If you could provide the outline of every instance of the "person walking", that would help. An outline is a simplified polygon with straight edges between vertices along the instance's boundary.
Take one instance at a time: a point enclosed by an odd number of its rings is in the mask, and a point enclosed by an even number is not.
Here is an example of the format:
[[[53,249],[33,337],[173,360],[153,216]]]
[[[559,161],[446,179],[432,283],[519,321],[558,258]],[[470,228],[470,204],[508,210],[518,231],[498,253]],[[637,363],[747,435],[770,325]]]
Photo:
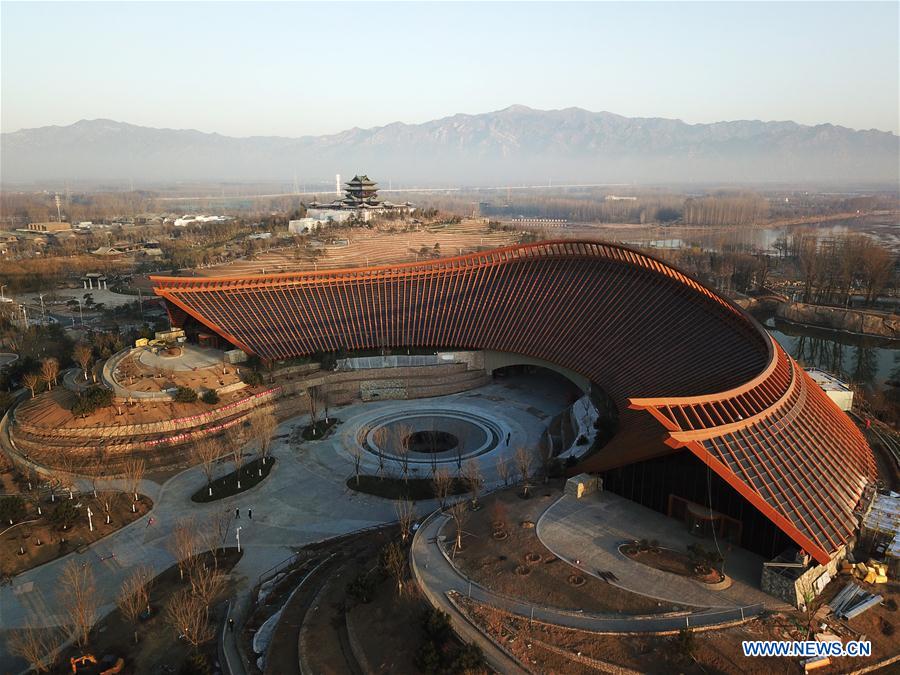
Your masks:
[[[511,433],[509,432],[507,432],[505,444],[506,444],[506,448],[507,446],[508,448],[511,435]]]
[[[235,508],[235,519],[239,519],[240,517],[239,512],[239,508]]]
[[[252,509],[248,508],[248,512],[247,510],[248,515],[248,519],[252,519]]]
[[[228,622],[229,631],[232,632],[234,631],[234,619],[229,617]]]

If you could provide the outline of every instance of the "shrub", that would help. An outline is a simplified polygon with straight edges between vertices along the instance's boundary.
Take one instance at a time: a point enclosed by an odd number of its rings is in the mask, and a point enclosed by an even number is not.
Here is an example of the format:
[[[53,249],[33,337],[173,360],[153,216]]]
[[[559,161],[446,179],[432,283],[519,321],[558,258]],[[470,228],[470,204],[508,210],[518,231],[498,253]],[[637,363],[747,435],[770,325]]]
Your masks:
[[[419,671],[425,675],[432,675],[441,672],[442,661],[441,654],[437,646],[434,641],[429,639],[423,642],[416,653],[415,664]]]
[[[895,599],[889,597],[884,603],[884,605],[887,610],[892,612],[897,611],[898,605]]]
[[[74,522],[79,513],[72,503],[72,500],[65,499],[60,501],[54,509],[50,518],[51,522],[65,529],[69,528]]]
[[[346,586],[346,595],[356,604],[360,603],[365,604],[371,603],[374,598],[376,583],[374,576],[365,572],[361,572]]]
[[[15,495],[1,498],[0,499],[0,528],[11,521],[14,523],[23,519],[25,515],[25,502],[20,496]]]
[[[580,434],[576,441],[576,445],[581,446],[583,446],[588,444],[588,439],[584,434]]]
[[[264,384],[263,375],[259,372],[255,370],[244,370],[241,374],[242,381],[249,386],[258,386]]]
[[[209,664],[208,659],[204,653],[197,651],[193,651],[189,657],[183,663],[179,672],[182,675],[208,675],[212,672]]]
[[[197,401],[198,397],[197,392],[193,389],[189,387],[179,386],[176,390],[174,397],[174,401],[182,403],[192,403]]]
[[[485,665],[484,655],[481,648],[471,642],[457,649],[452,657],[449,668],[449,672],[457,674],[476,672],[483,670]]]
[[[676,640],[676,647],[679,654],[686,657],[690,657],[693,653],[696,647],[695,637],[692,629],[688,628],[683,628],[679,630]]]
[[[550,478],[558,478],[563,476],[564,472],[563,465],[562,461],[558,458],[552,458],[547,467],[547,476]]]
[[[219,403],[220,399],[218,393],[214,390],[210,389],[205,392],[204,393],[201,398],[203,402],[212,405]]]
[[[425,613],[423,620],[423,628],[427,636],[440,644],[450,637],[451,633],[450,617],[447,613],[435,608],[429,608]]]
[[[881,622],[881,630],[882,634],[886,636],[890,636],[894,634],[895,630],[893,624],[887,621],[883,620]]]
[[[113,401],[113,391],[99,386],[94,386],[78,394],[70,411],[75,415],[85,416],[92,413],[96,410],[111,405]]]

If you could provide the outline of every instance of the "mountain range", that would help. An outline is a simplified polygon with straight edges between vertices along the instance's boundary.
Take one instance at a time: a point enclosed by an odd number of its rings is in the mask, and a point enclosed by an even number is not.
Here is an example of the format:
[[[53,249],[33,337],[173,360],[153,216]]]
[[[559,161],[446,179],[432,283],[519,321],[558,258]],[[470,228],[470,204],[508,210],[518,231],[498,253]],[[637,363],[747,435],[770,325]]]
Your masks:
[[[77,181],[132,180],[140,184],[163,184],[178,181],[293,181],[295,176],[324,180],[335,174],[365,173],[382,182],[421,186],[538,183],[690,183],[828,182],[896,184],[900,178],[900,138],[894,133],[872,130],[856,130],[830,124],[808,126],[788,121],[767,122],[750,120],[697,124],[662,118],[634,118],[576,108],[541,110],[515,105],[499,111],[473,115],[459,114],[420,124],[395,123],[367,129],[355,128],[333,135],[299,137],[259,136],[238,138],[191,130],[157,129],[108,120],[83,120],[71,125],[26,129],[0,135],[0,179],[6,185],[60,180]]]

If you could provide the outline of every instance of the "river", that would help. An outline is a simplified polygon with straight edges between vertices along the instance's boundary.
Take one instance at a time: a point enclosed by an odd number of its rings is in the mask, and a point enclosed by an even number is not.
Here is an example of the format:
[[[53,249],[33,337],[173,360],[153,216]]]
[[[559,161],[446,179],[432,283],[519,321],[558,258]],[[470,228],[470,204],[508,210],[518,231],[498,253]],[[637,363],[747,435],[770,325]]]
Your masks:
[[[808,367],[815,367],[836,374],[846,381],[863,387],[871,391],[883,391],[890,388],[889,381],[900,382],[900,343],[880,338],[856,335],[787,323],[770,317],[762,321],[764,325],[786,351],[801,364]]]

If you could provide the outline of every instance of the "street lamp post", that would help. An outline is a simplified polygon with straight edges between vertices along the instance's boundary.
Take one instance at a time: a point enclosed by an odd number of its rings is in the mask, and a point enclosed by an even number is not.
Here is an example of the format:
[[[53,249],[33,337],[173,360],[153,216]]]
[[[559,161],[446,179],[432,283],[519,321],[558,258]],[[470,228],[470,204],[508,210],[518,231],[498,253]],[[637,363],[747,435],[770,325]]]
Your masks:
[[[237,546],[237,552],[239,553],[241,552],[240,537],[240,532],[242,528],[242,527],[238,526],[235,531]]]
[[[76,302],[78,303],[79,309],[80,323],[83,328],[83,318],[82,303],[81,299],[76,298]]]
[[[90,508],[91,507],[87,507],[87,514],[89,522],[89,529],[92,533],[93,532],[93,528],[92,519],[93,514]]]
[[[2,284],[4,285],[0,285],[0,300],[5,301],[5,296],[3,292],[3,288],[4,289],[9,285],[7,284]]]

